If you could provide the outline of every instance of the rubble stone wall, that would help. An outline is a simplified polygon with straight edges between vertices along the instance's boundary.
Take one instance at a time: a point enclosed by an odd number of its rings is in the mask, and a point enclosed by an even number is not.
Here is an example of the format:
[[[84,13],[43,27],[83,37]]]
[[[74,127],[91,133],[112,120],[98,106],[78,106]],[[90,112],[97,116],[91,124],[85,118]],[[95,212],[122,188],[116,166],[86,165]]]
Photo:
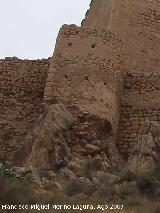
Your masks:
[[[137,138],[140,130],[144,123],[145,119],[152,121],[160,121],[160,98],[159,100],[160,94],[160,73],[129,73],[124,76],[124,94],[122,102],[121,113],[119,128],[118,139],[117,143],[119,148],[120,153],[127,155],[132,151],[134,145],[137,141]]]
[[[23,139],[27,132],[32,126],[34,122],[43,109],[42,104],[48,69],[49,67],[49,59],[37,60],[21,60],[15,57],[13,58],[0,59],[0,151],[2,155],[7,158],[13,156],[14,152],[21,147],[23,143]]]
[[[74,25],[64,25],[61,29],[59,33],[55,50],[51,62],[45,90],[45,98],[56,96],[60,101],[70,108],[78,107],[80,111],[87,111],[110,121],[115,131],[117,128],[119,120],[119,112],[122,82],[122,78],[120,72],[121,45],[121,41],[112,33],[108,31],[100,31],[78,27]]]

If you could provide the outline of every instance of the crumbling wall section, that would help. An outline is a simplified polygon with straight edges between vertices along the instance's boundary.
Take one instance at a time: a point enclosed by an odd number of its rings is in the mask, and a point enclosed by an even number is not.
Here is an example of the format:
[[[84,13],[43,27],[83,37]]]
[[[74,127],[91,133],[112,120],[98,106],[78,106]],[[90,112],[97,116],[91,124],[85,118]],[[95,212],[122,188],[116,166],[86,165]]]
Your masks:
[[[130,73],[125,75],[124,80],[124,95],[122,103],[121,111],[121,115],[119,128],[118,139],[117,143],[119,148],[120,153],[125,154],[123,155],[128,156],[132,150],[134,145],[137,141],[137,137],[140,132],[145,120],[147,119],[151,121],[160,121],[160,98],[159,100],[160,94],[160,73]]]
[[[43,109],[42,104],[48,69],[49,69],[49,59],[37,60],[21,60],[15,57],[13,58],[7,58],[3,60],[0,60],[0,151],[2,156],[6,158],[11,159],[16,151],[21,147],[23,143],[23,139],[27,132],[32,126],[34,122]]]
[[[122,78],[120,72],[121,45],[121,41],[112,33],[108,31],[100,31],[78,27],[74,25],[64,25],[59,32],[54,54],[52,58],[45,90],[45,98],[56,97],[70,109],[76,107],[81,111],[87,111],[111,122],[111,123],[116,132],[119,120],[119,112],[122,82]]]

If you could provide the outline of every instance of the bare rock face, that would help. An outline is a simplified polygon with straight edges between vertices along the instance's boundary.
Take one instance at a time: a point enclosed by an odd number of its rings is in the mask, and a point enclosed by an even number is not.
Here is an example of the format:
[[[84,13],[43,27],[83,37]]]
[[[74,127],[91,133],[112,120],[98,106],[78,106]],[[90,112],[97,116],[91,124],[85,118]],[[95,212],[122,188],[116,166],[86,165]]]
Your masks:
[[[42,115],[37,120],[32,130],[25,139],[25,144],[26,144],[18,155],[17,160],[22,163],[15,170],[30,171],[30,180],[43,188],[48,183],[54,184],[57,189],[71,195],[75,195],[73,191],[79,189],[78,193],[83,193],[88,196],[94,193],[101,184],[102,175],[109,180],[109,176],[104,176],[113,170],[112,169],[117,171],[120,167],[122,162],[116,147],[115,142],[116,138],[111,123],[107,120],[103,119],[98,116],[86,111],[80,111],[77,107],[74,111],[70,109],[66,109],[66,107],[57,101],[56,103],[51,101],[46,103],[46,109]],[[16,172],[20,175],[21,175],[21,172]]]
[[[84,156],[84,160],[86,157],[94,159],[98,156],[101,156],[102,160],[107,162],[110,166],[111,167],[116,167],[120,164],[122,163],[121,158],[117,150],[116,143],[116,137],[115,137],[111,123],[107,120],[103,119],[98,116],[88,112],[85,112],[77,110],[76,115],[76,121],[72,127],[70,142],[72,152],[74,152],[78,153],[82,156]]]
[[[133,152],[128,161],[127,166],[127,170],[131,171],[133,173],[137,176],[142,176],[146,174],[152,174],[152,173],[156,167],[160,165],[160,125],[158,122],[154,121],[151,122],[147,121],[146,121],[139,137],[138,142],[135,146]]]
[[[55,162],[59,162],[64,160],[65,158],[70,160],[71,156],[70,150],[67,144],[67,135],[69,128],[70,128],[73,121],[72,115],[67,111],[63,105],[59,104],[55,104],[49,106],[45,113],[40,116],[35,125],[32,136],[33,138],[33,144],[31,152],[28,161],[33,167],[40,169],[53,169],[55,165]]]
[[[29,133],[25,140],[26,147],[25,145],[19,154],[18,162],[21,162],[21,166],[25,165],[33,170],[40,172],[45,170],[54,171],[57,176],[61,169],[65,167],[74,173],[78,177],[89,176],[90,180],[95,176],[97,171],[107,171],[111,168],[119,166],[121,163],[121,159],[118,153],[115,143],[115,136],[110,122],[86,111],[81,111],[77,109],[73,112],[66,109],[65,106],[57,102],[53,103],[49,103],[44,112],[37,120],[31,133]]]

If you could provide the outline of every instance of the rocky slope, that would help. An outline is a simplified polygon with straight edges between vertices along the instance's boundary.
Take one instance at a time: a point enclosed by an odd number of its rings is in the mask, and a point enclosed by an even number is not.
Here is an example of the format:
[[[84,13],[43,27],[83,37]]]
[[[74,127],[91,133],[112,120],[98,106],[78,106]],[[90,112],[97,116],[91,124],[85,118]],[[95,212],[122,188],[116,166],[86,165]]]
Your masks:
[[[17,162],[26,163],[31,165],[36,168],[41,169],[55,169],[56,165],[62,161],[66,164],[74,160],[74,155],[78,156],[85,159],[93,159],[98,156],[101,160],[106,162],[110,167],[114,167],[121,163],[120,157],[116,148],[115,141],[116,139],[113,132],[111,124],[106,120],[102,119],[95,115],[88,112],[81,112],[76,109],[76,112],[72,113],[67,110],[62,104],[56,103],[48,106],[43,114],[39,117],[34,126],[32,130],[26,138],[25,146],[23,148],[23,156],[21,156],[21,151],[16,155],[15,160]]]
[[[82,112],[77,109],[73,111],[69,111],[61,103],[55,102],[51,102],[46,108],[43,114],[39,117],[32,130],[25,139],[25,144],[22,151],[15,156],[15,162],[20,165],[11,169],[5,168],[5,164],[1,164],[0,171],[4,174],[14,176],[19,179],[23,178],[32,183],[36,183],[41,188],[49,192],[51,196],[58,192],[72,200],[75,199],[80,201],[93,203],[98,202],[103,202],[125,204],[126,206],[137,205],[141,206],[145,202],[141,200],[144,196],[150,200],[152,196],[156,202],[160,199],[160,135],[160,124],[157,122],[146,121],[140,135],[139,135],[132,154],[125,164],[121,159],[115,145],[115,138],[113,133],[111,124],[107,121],[87,112]]]
[[[103,176],[108,178],[113,175],[104,173],[121,167],[122,161],[118,153],[115,143],[116,139],[113,132],[111,124],[106,120],[100,118],[88,112],[82,112],[77,109],[70,113],[62,104],[56,102],[54,103],[49,103],[44,112],[37,120],[32,130],[25,139],[25,145],[22,150],[15,155],[15,163],[22,168],[25,164],[26,171],[32,170],[34,178],[41,185],[43,185],[43,181],[47,178],[52,179],[53,177],[55,183],[57,179],[65,187],[68,180],[76,179],[83,182],[92,184],[93,183],[100,184],[99,178]],[[18,169],[16,170],[23,173],[25,169]]]

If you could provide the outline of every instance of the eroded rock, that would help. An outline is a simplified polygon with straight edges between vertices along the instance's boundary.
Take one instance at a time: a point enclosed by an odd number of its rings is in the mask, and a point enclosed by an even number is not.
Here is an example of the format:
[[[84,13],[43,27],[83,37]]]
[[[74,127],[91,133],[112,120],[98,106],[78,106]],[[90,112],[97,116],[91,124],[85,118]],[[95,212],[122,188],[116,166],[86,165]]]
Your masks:
[[[130,171],[137,176],[142,176],[148,174],[152,174],[156,167],[160,165],[160,125],[158,122],[154,121],[150,122],[151,121],[145,121],[144,127],[142,128],[141,135],[139,135],[138,141],[134,148],[133,152],[128,161],[126,168]]]
[[[71,157],[71,153],[67,143],[67,132],[71,126],[73,121],[73,118],[71,114],[67,111],[63,105],[59,104],[53,104],[55,105],[50,105],[44,114],[40,116],[36,123],[35,128],[34,126],[32,135],[33,139],[33,143],[31,152],[27,163],[28,163],[37,168],[42,169],[54,169],[55,167],[55,162],[57,162],[61,160],[70,159]]]

